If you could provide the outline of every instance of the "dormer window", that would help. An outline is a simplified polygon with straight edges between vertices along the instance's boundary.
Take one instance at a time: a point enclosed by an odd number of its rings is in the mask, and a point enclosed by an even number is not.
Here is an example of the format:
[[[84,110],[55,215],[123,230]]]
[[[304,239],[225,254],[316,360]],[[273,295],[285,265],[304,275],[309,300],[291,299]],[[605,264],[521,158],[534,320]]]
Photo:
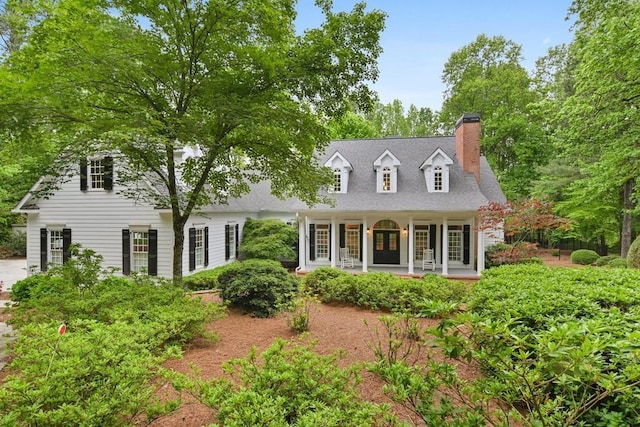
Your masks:
[[[388,150],[384,150],[386,151],[374,161],[373,167],[377,174],[376,185],[378,193],[397,193],[397,174],[400,163],[398,159]]]
[[[383,192],[387,192],[391,191],[391,169],[388,167],[384,167],[382,173],[382,190]]]
[[[340,168],[336,168],[335,170],[334,168],[334,181],[333,192],[338,193],[342,192],[342,176],[343,172]]]
[[[330,192],[335,193],[347,193],[350,172],[352,168],[351,164],[347,160],[347,159],[338,152],[336,152],[325,162],[324,166],[332,169],[334,178],[333,184],[329,189]]]
[[[426,184],[428,192],[449,192],[449,169],[453,162],[451,159],[442,149],[438,148],[421,166],[420,169],[424,171]]]
[[[443,173],[442,166],[438,166],[434,167],[434,191],[439,192],[439,191],[443,191]]]

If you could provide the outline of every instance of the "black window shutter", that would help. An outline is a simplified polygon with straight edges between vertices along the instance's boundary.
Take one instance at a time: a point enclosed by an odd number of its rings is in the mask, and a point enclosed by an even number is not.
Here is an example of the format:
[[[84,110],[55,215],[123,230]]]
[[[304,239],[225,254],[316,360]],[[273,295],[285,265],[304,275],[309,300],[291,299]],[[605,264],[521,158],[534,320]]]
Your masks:
[[[41,268],[40,268],[43,272],[47,270],[48,254],[48,234],[46,228],[40,228],[40,260]]]
[[[113,190],[113,157],[105,157],[102,162],[104,169],[104,190]]]
[[[470,264],[470,225],[464,225],[463,228],[463,264],[467,265]]]
[[[234,239],[235,246],[234,250],[235,254],[235,257],[238,258],[239,237],[239,226],[237,223],[235,226],[235,241]]]
[[[188,233],[188,238],[189,260],[189,271],[191,271],[195,270],[195,253],[196,233],[196,229],[194,228],[189,228]]]
[[[339,224],[339,247],[344,249],[345,245],[346,238],[345,233],[345,224]]]
[[[362,251],[363,253],[363,239],[367,236],[363,234],[364,230],[363,224],[360,224],[359,235],[359,260],[362,261],[363,257]]]
[[[87,190],[87,163],[86,159],[84,159],[80,161],[80,188],[83,192]]]
[[[315,252],[315,224],[310,224],[309,227],[309,260],[312,261],[316,259]]]
[[[148,267],[147,265],[148,274],[152,276],[157,276],[158,272],[157,268],[158,264],[158,234],[157,230],[151,230],[151,228],[148,232]]]
[[[129,275],[131,268],[131,262],[130,255],[131,251],[130,234],[129,229],[122,229],[122,270],[124,275]]]
[[[230,227],[227,223],[227,225],[225,225],[225,260],[229,260],[230,258],[230,242],[229,238],[230,234]]]
[[[209,265],[209,227],[205,227],[204,230],[204,265],[207,266]]]
[[[430,224],[429,229],[429,248],[434,250],[434,255],[434,262],[436,258],[436,225],[434,224]]]
[[[72,236],[71,229],[67,228],[63,228],[63,263],[65,263],[71,258],[70,247],[72,239]]]

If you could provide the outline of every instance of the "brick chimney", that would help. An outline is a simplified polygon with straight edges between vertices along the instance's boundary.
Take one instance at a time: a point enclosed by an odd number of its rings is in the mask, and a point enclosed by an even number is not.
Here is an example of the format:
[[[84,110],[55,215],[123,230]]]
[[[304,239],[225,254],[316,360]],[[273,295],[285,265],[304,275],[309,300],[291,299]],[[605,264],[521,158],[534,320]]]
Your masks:
[[[480,183],[480,137],[481,133],[480,122],[480,115],[477,113],[464,113],[456,124],[455,136],[456,140],[456,154],[464,172],[469,173],[474,173],[477,182]]]

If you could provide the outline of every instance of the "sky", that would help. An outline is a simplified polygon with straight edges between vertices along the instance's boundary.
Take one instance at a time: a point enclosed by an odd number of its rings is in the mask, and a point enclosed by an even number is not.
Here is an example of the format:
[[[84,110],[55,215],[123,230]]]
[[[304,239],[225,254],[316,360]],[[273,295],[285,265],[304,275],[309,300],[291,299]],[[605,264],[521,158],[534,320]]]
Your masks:
[[[571,0],[365,0],[368,10],[378,9],[387,13],[386,27],[381,38],[382,53],[378,64],[380,73],[378,81],[371,86],[378,94],[382,103],[387,104],[396,99],[401,100],[406,110],[412,104],[419,108],[428,107],[435,111],[440,111],[445,87],[441,79],[445,63],[453,52],[474,41],[479,34],[483,33],[490,37],[500,35],[522,46],[523,60],[522,65],[529,71],[534,69],[536,59],[545,55],[549,47],[572,41],[571,22],[565,20]],[[322,15],[314,4],[314,0],[298,0],[296,25],[299,30],[320,26]],[[334,11],[351,10],[357,0],[334,0]]]

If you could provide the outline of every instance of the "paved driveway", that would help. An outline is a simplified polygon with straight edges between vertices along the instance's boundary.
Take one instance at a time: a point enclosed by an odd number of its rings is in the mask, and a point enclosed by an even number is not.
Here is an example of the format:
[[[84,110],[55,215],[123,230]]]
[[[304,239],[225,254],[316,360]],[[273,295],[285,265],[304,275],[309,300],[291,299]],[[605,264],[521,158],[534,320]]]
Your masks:
[[[27,264],[26,259],[22,258],[23,259],[0,259],[0,281],[4,282],[2,289],[4,291],[10,290],[13,284],[27,276]]]

